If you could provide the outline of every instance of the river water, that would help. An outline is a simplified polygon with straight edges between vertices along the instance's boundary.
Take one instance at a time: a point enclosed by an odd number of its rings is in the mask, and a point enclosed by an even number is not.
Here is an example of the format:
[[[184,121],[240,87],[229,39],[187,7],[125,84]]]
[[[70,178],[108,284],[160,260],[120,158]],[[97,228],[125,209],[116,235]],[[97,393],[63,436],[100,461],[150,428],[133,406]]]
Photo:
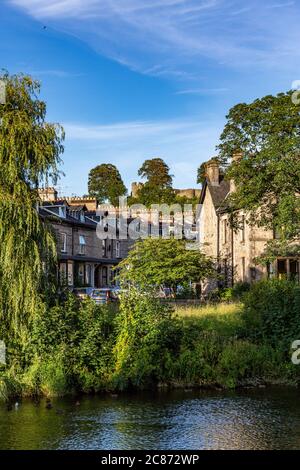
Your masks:
[[[26,400],[9,410],[6,405],[0,403],[0,449],[135,449],[171,449],[300,449],[300,390],[287,388],[275,388],[271,389],[252,389],[236,392],[200,391],[181,391],[132,394],[121,394],[117,396],[105,395],[52,400],[52,409],[46,409],[46,402],[35,403]]]

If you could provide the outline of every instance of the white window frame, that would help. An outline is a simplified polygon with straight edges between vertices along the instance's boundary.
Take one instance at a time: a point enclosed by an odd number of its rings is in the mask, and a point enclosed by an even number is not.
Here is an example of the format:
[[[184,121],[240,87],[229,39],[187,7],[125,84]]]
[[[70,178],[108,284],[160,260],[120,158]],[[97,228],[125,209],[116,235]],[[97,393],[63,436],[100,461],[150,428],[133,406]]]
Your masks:
[[[61,251],[62,253],[66,253],[67,251],[67,236],[66,232],[60,232],[61,242]]]
[[[85,254],[86,240],[84,235],[79,235],[79,254],[83,255]]]

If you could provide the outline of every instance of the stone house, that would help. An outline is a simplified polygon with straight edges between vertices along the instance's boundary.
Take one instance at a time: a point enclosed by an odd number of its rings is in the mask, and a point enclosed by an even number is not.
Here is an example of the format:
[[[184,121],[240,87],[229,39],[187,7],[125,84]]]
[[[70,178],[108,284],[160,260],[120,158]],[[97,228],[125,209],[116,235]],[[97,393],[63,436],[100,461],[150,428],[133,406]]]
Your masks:
[[[275,235],[272,231],[248,225],[246,214],[241,211],[238,215],[240,219],[240,228],[236,231],[232,229],[229,223],[229,215],[226,209],[226,197],[235,190],[234,181],[226,181],[216,160],[212,159],[206,165],[206,178],[202,187],[200,202],[201,207],[199,223],[200,241],[200,247],[203,252],[216,260],[219,271],[223,277],[222,285],[231,286],[238,282],[247,282],[251,283],[265,277],[293,277],[299,280],[300,264],[300,258],[288,258],[280,257],[266,267],[255,263],[255,259],[263,254],[268,241],[274,239]],[[217,287],[217,281],[209,281],[204,289],[209,290]]]
[[[92,201],[86,201],[82,198],[62,199],[57,199],[57,192],[52,188],[40,190],[41,203],[39,207],[39,213],[41,217],[49,222],[53,228],[57,239],[58,269],[60,281],[64,280],[70,288],[78,286],[106,287],[115,283],[115,273],[113,269],[128,254],[128,245],[127,240],[109,239],[102,239],[97,236],[97,225],[100,220],[100,216],[96,214],[96,205],[92,206]],[[89,202],[89,209],[85,203]]]

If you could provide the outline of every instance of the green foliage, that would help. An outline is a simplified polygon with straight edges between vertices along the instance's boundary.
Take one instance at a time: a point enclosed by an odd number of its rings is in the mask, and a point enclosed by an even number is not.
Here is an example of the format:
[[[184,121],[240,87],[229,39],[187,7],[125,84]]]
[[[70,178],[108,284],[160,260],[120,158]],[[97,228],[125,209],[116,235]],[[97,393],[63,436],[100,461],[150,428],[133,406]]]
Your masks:
[[[250,290],[250,284],[246,282],[236,282],[233,287],[221,289],[219,291],[219,299],[222,301],[235,301],[240,300],[243,298],[244,294]]]
[[[39,83],[28,76],[3,74],[0,78],[6,85],[6,102],[0,108],[0,180],[0,314],[1,328],[5,338],[10,330],[22,342],[26,341],[28,323],[40,306],[42,289],[44,293],[47,283],[46,274],[52,269],[56,254],[56,245],[50,229],[40,218],[36,209],[39,199],[37,189],[40,183],[51,178],[55,180],[58,174],[57,166],[60,161],[59,157],[63,150],[62,143],[65,134],[59,124],[50,124],[45,121],[46,105],[37,98],[40,88]]]
[[[119,264],[121,278],[126,281],[130,281],[141,286],[162,286],[174,288],[181,284],[183,285],[189,282],[198,282],[202,279],[215,275],[212,261],[198,250],[187,250],[183,240],[153,238],[149,238],[137,242],[129,253],[128,257]]]
[[[176,321],[171,321],[171,316],[172,310],[166,305],[161,303],[159,300],[152,297],[151,292],[146,292],[142,293],[135,288],[131,288],[121,296],[120,314],[118,317],[118,333],[116,345],[114,349],[115,359],[115,369],[113,377],[113,382],[114,386],[121,389],[133,387],[140,389],[155,385],[164,375],[164,361],[166,356],[170,354],[177,348],[176,343],[176,339],[179,333]]]
[[[276,96],[267,96],[248,104],[243,103],[235,106],[230,110],[227,119],[227,123],[221,136],[220,155],[223,162],[227,162],[238,149],[241,153],[240,157],[232,162],[227,172],[227,178],[234,178],[236,185],[236,190],[226,201],[233,212],[239,209],[245,209],[249,215],[247,222],[270,229],[276,229],[282,241],[290,241],[299,236],[300,216],[300,199],[294,196],[300,191],[300,105],[295,105],[292,101],[291,92],[281,93]]]
[[[154,159],[146,160],[143,164],[139,170],[138,175],[146,179],[149,184],[155,187],[156,186],[160,188],[167,188],[172,186],[172,177],[169,173],[169,168],[167,164],[160,158],[152,158]]]
[[[172,177],[169,173],[169,166],[160,158],[153,158],[144,162],[138,172],[139,176],[146,179],[146,181],[139,189],[136,201],[130,201],[143,204],[148,207],[152,204],[170,204],[174,203],[176,199],[176,195],[172,187]]]
[[[69,384],[86,391],[96,389],[108,382],[109,365],[112,361],[112,351],[115,335],[114,324],[115,312],[113,307],[107,305],[99,306],[89,299],[81,302],[71,294],[62,305],[55,306],[45,315],[39,315],[35,320],[32,326],[32,355],[37,354],[39,358],[50,357],[58,355],[62,358],[62,363],[68,372]]]
[[[248,334],[258,340],[266,340],[278,347],[282,346],[286,352],[289,352],[289,348],[292,341],[300,338],[300,286],[290,281],[274,279],[275,280],[266,280],[253,284],[250,291],[244,298],[245,307],[244,314],[244,319]]]
[[[120,174],[118,170],[115,165],[111,164],[101,164],[92,169],[89,174],[88,185],[89,195],[97,198],[97,202],[100,204],[108,202],[117,207],[119,203],[119,197],[124,196],[127,191]]]

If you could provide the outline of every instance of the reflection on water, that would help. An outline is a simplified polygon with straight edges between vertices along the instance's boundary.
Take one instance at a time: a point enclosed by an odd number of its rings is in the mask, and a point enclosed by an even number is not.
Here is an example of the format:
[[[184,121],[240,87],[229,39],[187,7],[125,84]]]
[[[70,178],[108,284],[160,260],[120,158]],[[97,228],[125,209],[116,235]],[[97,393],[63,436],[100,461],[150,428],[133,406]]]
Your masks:
[[[4,405],[0,405],[0,449],[180,449],[300,449],[300,402],[298,389],[276,389],[248,390],[240,392],[217,392],[207,391],[187,392],[181,391],[132,395],[80,397],[80,406],[76,406],[76,399],[53,400],[53,409],[46,409],[44,400],[37,404],[24,400],[19,408],[8,411]]]

